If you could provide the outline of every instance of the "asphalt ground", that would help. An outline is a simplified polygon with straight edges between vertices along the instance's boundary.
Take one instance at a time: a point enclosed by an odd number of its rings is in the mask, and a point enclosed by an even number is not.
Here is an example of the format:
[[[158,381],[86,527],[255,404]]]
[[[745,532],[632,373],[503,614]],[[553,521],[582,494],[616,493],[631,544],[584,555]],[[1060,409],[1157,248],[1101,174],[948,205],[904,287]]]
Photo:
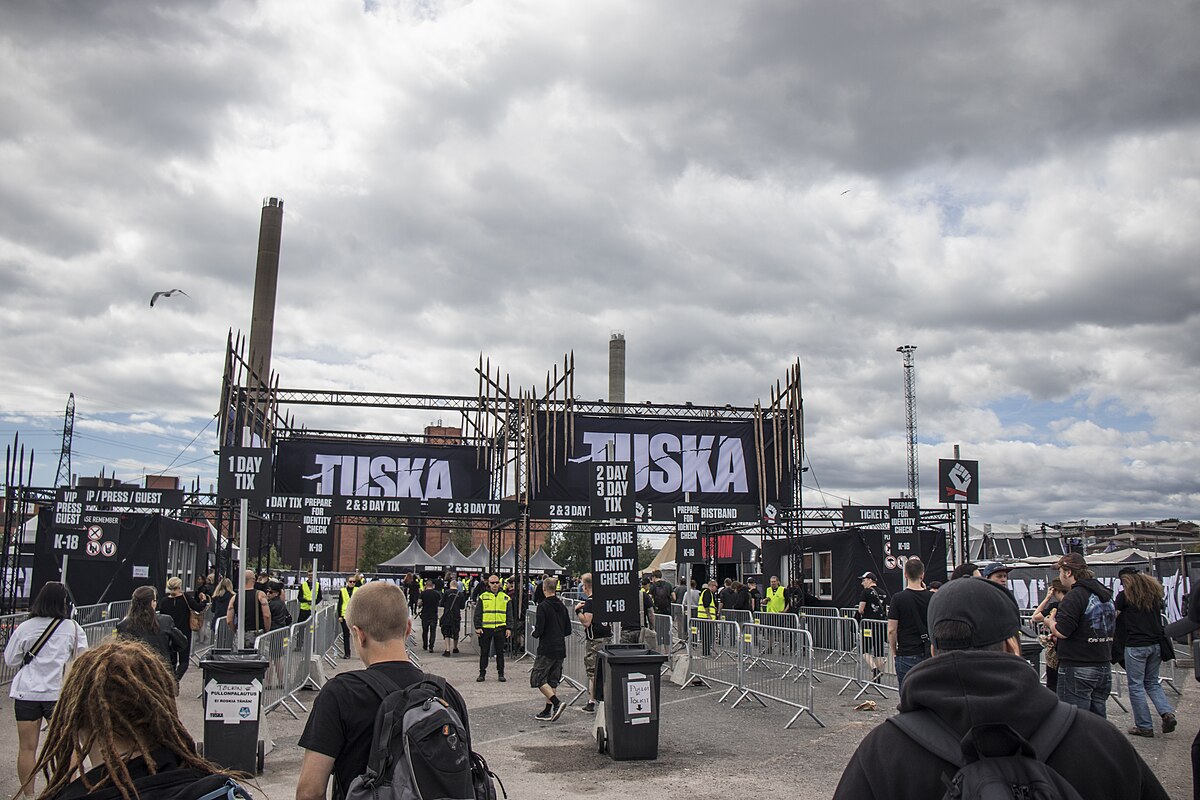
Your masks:
[[[583,698],[552,724],[532,719],[544,704],[539,693],[528,686],[529,659],[507,665],[508,683],[498,683],[493,665],[486,682],[477,684],[478,657],[464,650],[459,656],[419,653],[425,669],[445,677],[462,693],[468,705],[474,746],[501,778],[510,799],[580,797],[626,800],[648,790],[683,797],[798,796],[810,800],[831,799],[843,768],[863,736],[895,710],[896,695],[877,700],[878,711],[854,711],[853,691],[837,696],[841,684],[828,679],[816,687],[815,709],[825,728],[804,716],[786,731],[782,729],[795,710],[769,701],[765,707],[749,701],[731,709],[732,699],[719,703],[724,690],[699,686],[685,688],[662,682],[658,760],[618,762],[597,752],[593,716],[579,711]],[[1190,744],[1200,721],[1197,685],[1180,669],[1182,697],[1168,694],[1178,707],[1180,729],[1171,735],[1131,740],[1173,798],[1191,798]],[[281,708],[265,717],[274,748],[251,789],[256,797],[280,800],[293,797],[303,752],[297,745],[307,715],[295,721]],[[182,720],[197,739],[202,739],[201,674],[194,666],[183,678],[179,704]],[[17,789],[15,727],[0,742],[0,794],[11,798]],[[1123,731],[1132,725],[1131,715],[1110,701],[1110,720]],[[13,720],[13,701],[5,695],[0,701],[0,716]],[[358,660],[338,660],[337,672],[360,667]],[[316,693],[304,692],[298,695],[307,705]]]

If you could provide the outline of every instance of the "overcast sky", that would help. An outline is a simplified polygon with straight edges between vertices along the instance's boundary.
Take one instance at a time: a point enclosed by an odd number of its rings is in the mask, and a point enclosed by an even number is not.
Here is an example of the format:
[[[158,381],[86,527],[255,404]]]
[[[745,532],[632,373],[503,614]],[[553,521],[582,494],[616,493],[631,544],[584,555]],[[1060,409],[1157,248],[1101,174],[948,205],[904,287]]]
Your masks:
[[[883,503],[907,487],[901,344],[915,344],[922,501],[935,502],[938,461],[957,445],[981,466],[981,501],[972,522],[1197,519],[1200,423],[1200,8],[1191,0],[1043,2],[519,2],[122,2],[3,3],[0,31],[0,438],[35,448],[38,483],[52,483],[67,393],[78,399],[74,472],[139,480],[144,471],[213,479],[213,427],[227,330],[249,330],[261,198],[282,196],[285,208],[273,361],[283,386],[471,395],[480,353],[528,386],[574,350],[579,397],[604,397],[609,333],[622,329],[628,341],[628,400],[753,405],[800,358],[807,422],[806,504]],[[380,417],[297,409],[297,419],[315,427],[418,430],[438,414]],[[153,291],[179,287],[189,293],[148,304]]]

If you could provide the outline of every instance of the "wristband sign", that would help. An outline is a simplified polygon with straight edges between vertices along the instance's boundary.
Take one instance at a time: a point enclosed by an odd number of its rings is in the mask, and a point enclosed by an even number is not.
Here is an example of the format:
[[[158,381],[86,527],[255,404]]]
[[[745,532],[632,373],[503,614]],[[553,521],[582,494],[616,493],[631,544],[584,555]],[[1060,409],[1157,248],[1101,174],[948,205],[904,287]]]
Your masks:
[[[120,517],[114,514],[86,513],[81,516],[82,530],[67,530],[55,532],[52,538],[52,547],[56,554],[82,558],[93,561],[110,561],[116,558],[119,541],[120,527]]]
[[[617,622],[636,626],[640,619],[639,588],[636,575],[638,556],[636,526],[602,526],[592,530],[592,610],[594,622]]]

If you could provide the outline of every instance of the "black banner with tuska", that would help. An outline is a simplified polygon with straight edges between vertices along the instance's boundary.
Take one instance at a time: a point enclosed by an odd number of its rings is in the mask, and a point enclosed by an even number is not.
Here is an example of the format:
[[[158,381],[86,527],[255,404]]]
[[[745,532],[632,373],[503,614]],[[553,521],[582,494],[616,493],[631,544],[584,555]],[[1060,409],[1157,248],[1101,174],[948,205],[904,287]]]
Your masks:
[[[334,506],[334,513],[371,513],[371,500],[488,500],[490,490],[490,471],[478,462],[476,449],[466,445],[430,445],[375,441],[315,439],[280,440],[276,446],[274,492],[281,495],[328,496],[343,498],[343,502]],[[396,505],[396,513],[410,513],[414,504],[405,503]],[[380,502],[380,514],[394,513],[382,508],[385,504]]]
[[[611,443],[614,462],[631,462],[634,494],[638,503],[669,505],[681,503],[722,506],[759,506],[759,466],[756,456],[754,426],[751,421],[672,419],[653,417],[598,417],[577,414],[574,421],[574,440],[565,464],[551,469],[548,477],[539,467],[535,497],[539,501],[587,503],[592,499],[593,465],[607,461],[606,449]],[[769,425],[764,432],[763,473],[767,481],[766,502],[791,505],[789,494],[791,485],[790,450],[782,460],[785,466],[777,480],[773,435]],[[536,464],[553,465],[556,451],[561,462],[561,443],[554,449],[547,438],[548,425],[540,424]]]

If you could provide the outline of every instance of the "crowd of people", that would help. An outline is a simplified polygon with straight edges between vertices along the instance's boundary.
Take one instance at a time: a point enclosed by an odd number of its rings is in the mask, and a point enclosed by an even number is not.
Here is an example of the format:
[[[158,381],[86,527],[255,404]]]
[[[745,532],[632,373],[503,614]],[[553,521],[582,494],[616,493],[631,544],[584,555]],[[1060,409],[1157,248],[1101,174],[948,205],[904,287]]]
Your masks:
[[[926,585],[923,562],[912,557],[903,565],[905,589],[888,598],[874,573],[864,572],[856,617],[887,624],[887,637],[862,650],[876,682],[890,659],[900,691],[900,723],[880,726],[863,741],[845,771],[835,797],[934,797],[959,764],[944,762],[904,719],[931,718],[959,739],[992,722],[1007,724],[1018,744],[1046,740],[1045,727],[1063,728],[1041,760],[1084,796],[1166,797],[1151,770],[1113,727],[1105,722],[1114,662],[1125,668],[1134,723],[1127,735],[1149,738],[1174,732],[1179,722],[1159,679],[1170,636],[1200,628],[1200,608],[1186,631],[1163,629],[1164,588],[1153,576],[1131,567],[1120,569],[1118,594],[1099,582],[1081,554],[1068,553],[1055,564],[1058,574],[1033,614],[1047,663],[1045,688],[1039,688],[1036,669],[1013,669],[1011,658],[1022,658],[1020,613],[1007,586],[1008,568],[999,563],[958,565],[944,586]],[[6,645],[5,662],[19,669],[12,683],[19,746],[17,768],[22,794],[33,796],[36,775],[46,780],[39,798],[126,797],[136,787],[230,777],[222,769],[200,757],[176,713],[175,700],[201,614],[210,604],[232,624],[239,613],[249,636],[292,623],[277,580],[247,570],[240,594],[208,575],[187,592],[179,578],[168,578],[162,598],[153,586],[138,586],[113,640],[90,650],[61,583],[45,583]],[[465,608],[474,601],[470,621],[479,645],[479,682],[494,662],[498,680],[505,681],[505,652],[517,626],[512,582],[491,574],[470,582],[448,576],[367,582],[355,573],[337,594],[348,658],[352,647],[365,666],[400,688],[417,684],[425,674],[407,658],[408,636],[419,618],[422,650],[435,653],[440,632],[446,658],[458,652]],[[378,693],[353,670],[332,678],[318,694],[299,745],[306,751],[296,795],[301,800],[323,797],[330,777],[339,798],[365,766]],[[527,588],[534,601],[535,658],[528,679],[545,704],[533,717],[548,723],[559,719],[566,706],[558,696],[572,620],[560,593],[576,586],[582,595],[571,607],[583,629],[588,701],[582,711],[595,712],[595,666],[600,649],[613,641],[613,628],[594,614],[590,573],[574,584],[548,575]],[[795,614],[814,601],[797,581],[786,587],[773,575],[761,592],[754,580],[672,584],[657,572],[642,578],[637,624],[622,625],[622,641],[645,642],[654,635],[654,618],[678,604],[697,619],[718,619],[724,610]],[[321,599],[321,588],[304,579],[299,589],[301,621]],[[904,786],[878,779],[926,762],[932,768]],[[459,693],[447,685],[445,696],[466,727],[467,710]],[[1107,754],[1103,768],[1081,767],[1083,754],[1100,750]],[[1066,722],[1055,721],[1060,702],[1073,710]],[[42,721],[49,721],[45,744],[39,751]],[[144,693],[136,703],[129,699],[136,686]]]

